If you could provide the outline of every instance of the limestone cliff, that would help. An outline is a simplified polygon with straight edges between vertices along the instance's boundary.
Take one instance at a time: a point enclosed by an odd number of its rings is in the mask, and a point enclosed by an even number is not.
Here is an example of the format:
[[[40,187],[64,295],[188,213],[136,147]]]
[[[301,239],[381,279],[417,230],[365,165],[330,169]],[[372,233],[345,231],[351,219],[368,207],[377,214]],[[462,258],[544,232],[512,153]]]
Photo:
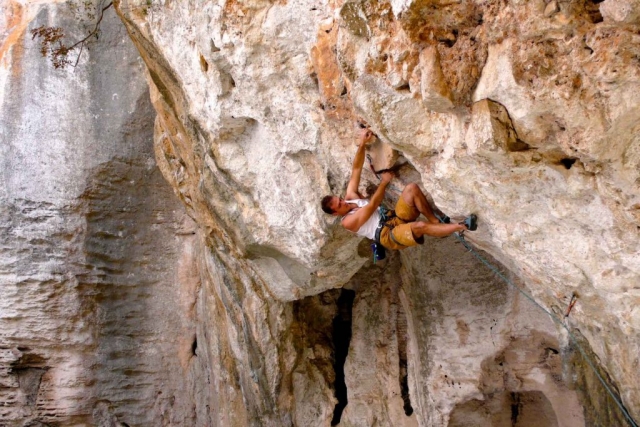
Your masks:
[[[640,419],[640,59],[640,2],[636,0],[560,0],[224,1],[216,2],[119,0],[114,6],[142,60],[156,117],[153,138],[157,165],[196,225],[190,225],[153,174],[144,139],[150,138],[141,66],[127,50],[94,49],[77,72],[60,76],[29,52],[27,29],[52,19],[53,6],[28,18],[17,18],[30,9],[14,1],[2,48],[2,131],[8,147],[3,153],[3,227],[2,348],[0,392],[12,397],[7,412],[15,425],[44,424],[251,426],[374,426],[623,426],[627,421],[576,347],[578,343],[634,419]],[[405,162],[386,197],[391,205],[408,182],[418,182],[441,210],[453,217],[477,212],[481,227],[465,238],[518,285],[561,319],[579,341],[569,341],[565,330],[471,255],[454,238],[428,240],[424,246],[392,254],[383,263],[372,265],[367,243],[346,232],[320,210],[319,201],[324,194],[343,192],[350,172],[357,120],[366,121],[380,138],[371,151],[377,168]],[[68,125],[64,112],[85,115],[81,127]],[[61,115],[52,127],[38,102]],[[31,169],[47,177],[41,184],[24,176]],[[378,183],[374,175],[365,171],[363,188]],[[579,296],[570,316],[563,318],[573,294]],[[111,44],[125,39],[114,24]],[[32,154],[56,135],[39,158]],[[43,321],[35,315],[50,303]],[[149,340],[135,352],[134,340]],[[132,377],[144,391],[132,390]]]

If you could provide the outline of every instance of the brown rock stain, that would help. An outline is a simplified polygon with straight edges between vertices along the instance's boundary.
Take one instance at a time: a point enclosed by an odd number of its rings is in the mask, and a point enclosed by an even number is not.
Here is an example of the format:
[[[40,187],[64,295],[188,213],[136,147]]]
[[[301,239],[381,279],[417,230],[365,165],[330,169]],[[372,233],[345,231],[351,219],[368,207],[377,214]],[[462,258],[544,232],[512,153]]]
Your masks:
[[[331,122],[330,131],[324,134],[325,138],[344,141],[345,146],[352,144],[354,137],[354,124],[359,118],[354,109],[351,94],[351,84],[348,66],[339,62],[336,48],[339,31],[337,21],[331,24],[327,23],[319,25],[316,45],[312,47],[310,54],[311,72],[311,77],[317,81],[318,91],[320,96],[319,105],[323,119]]]
[[[470,329],[468,325],[465,321],[461,319],[457,319],[456,324],[456,332],[458,333],[459,339],[461,345],[466,345],[469,336],[470,330]]]
[[[239,29],[252,27],[255,24],[254,19],[263,19],[265,15],[264,11],[275,5],[286,5],[288,1],[284,0],[266,1],[245,2],[234,0],[225,2],[224,7],[224,11],[225,23],[230,27]]]
[[[5,56],[12,47],[16,46],[17,54],[21,57],[22,48],[18,42],[22,39],[26,28],[29,22],[25,19],[24,12],[24,7],[16,1],[10,1],[9,5],[5,8],[5,13],[8,13],[7,26],[6,34],[8,34],[6,38],[0,42],[0,63],[4,68],[8,68],[12,64],[15,73],[19,72],[20,68],[20,61],[7,61]]]
[[[321,97],[322,107],[326,116],[335,119],[351,117],[352,113],[351,111],[352,107],[349,93],[350,83],[342,74],[336,55],[335,48],[338,32],[337,25],[334,23],[330,30],[318,29],[317,43],[311,50],[311,61],[314,73],[318,83],[318,89]]]
[[[459,34],[453,46],[449,47],[447,44],[439,43],[437,47],[440,54],[440,64],[442,68],[444,79],[452,93],[454,104],[461,105],[459,104],[470,105],[473,92],[477,84],[488,55],[487,48],[487,44],[478,39],[474,35],[474,31]]]

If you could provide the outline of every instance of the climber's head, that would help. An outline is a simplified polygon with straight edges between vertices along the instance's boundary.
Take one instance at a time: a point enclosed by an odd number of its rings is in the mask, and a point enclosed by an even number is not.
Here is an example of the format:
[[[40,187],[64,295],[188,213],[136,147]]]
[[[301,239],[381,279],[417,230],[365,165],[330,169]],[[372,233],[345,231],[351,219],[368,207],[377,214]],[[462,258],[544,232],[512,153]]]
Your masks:
[[[328,195],[323,198],[321,202],[322,209],[325,213],[330,214],[336,216],[343,216],[347,214],[351,209],[348,203],[343,199],[336,196]]]

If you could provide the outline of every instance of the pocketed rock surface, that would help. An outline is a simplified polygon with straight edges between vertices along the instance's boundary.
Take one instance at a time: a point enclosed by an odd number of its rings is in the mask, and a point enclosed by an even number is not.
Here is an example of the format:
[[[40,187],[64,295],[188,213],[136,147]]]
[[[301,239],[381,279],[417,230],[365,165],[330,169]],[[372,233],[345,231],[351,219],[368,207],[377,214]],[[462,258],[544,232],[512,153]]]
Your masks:
[[[56,72],[38,53],[27,31],[44,23],[70,24],[62,5],[29,6],[14,1],[3,7],[2,84],[3,187],[0,381],[8,403],[0,407],[13,425],[83,425],[328,426],[337,421],[346,426],[559,426],[626,425],[625,417],[597,380],[590,362],[636,421],[640,417],[640,3],[636,0],[472,0],[312,1],[179,2],[119,0],[106,23],[99,43],[72,72]],[[387,192],[386,203],[392,207],[406,183],[417,182],[443,212],[456,219],[475,211],[481,226],[464,237],[505,276],[568,327],[577,342],[526,296],[508,285],[453,238],[427,238],[424,245],[388,254],[388,259],[373,265],[368,243],[345,231],[318,206],[324,194],[344,194],[356,147],[357,121],[368,124],[379,138],[370,149],[376,170],[404,162]],[[378,180],[366,169],[360,189],[369,193]],[[578,300],[565,318],[573,294]]]

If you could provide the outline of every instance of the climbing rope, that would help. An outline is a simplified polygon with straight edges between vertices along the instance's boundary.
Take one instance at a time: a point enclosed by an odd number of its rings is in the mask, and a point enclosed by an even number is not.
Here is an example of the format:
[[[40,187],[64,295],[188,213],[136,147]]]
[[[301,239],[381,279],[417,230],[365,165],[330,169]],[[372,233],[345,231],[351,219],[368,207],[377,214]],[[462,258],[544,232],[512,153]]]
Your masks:
[[[632,427],[638,427],[638,425],[625,408],[620,400],[606,383],[591,360],[583,349],[574,335],[566,325],[554,314],[539,303],[504,275],[493,265],[475,250],[464,238],[463,234],[455,233],[454,235],[473,256],[479,260],[491,270],[506,283],[514,288],[543,311],[551,317],[553,321],[561,326],[567,331],[568,335],[599,380],[619,408],[626,419]],[[443,219],[439,217],[440,221],[443,222]]]

